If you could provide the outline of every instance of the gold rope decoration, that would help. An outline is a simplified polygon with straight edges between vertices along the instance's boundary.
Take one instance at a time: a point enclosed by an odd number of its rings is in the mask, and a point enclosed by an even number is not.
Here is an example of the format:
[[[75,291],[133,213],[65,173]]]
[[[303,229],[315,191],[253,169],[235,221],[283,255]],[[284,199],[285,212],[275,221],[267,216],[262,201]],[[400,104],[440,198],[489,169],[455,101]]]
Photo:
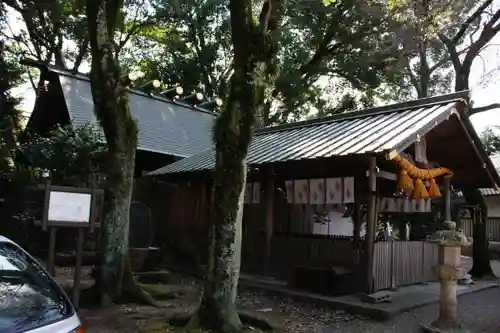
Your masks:
[[[398,189],[410,194],[413,199],[425,199],[433,197],[440,197],[441,193],[437,184],[435,178],[441,176],[452,177],[453,173],[450,169],[442,167],[438,168],[422,169],[417,167],[400,155],[396,154],[390,159],[400,166],[400,170],[398,180]],[[424,184],[424,180],[428,182],[427,186]]]

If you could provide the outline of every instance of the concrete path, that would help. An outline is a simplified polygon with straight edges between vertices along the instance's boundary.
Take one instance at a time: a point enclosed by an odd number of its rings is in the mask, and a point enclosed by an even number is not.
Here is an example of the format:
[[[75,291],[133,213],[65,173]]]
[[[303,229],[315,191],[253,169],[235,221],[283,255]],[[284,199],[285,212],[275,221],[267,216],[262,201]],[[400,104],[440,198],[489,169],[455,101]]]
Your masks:
[[[439,308],[437,304],[434,304],[416,309],[406,313],[400,314],[389,321],[381,322],[362,320],[357,320],[348,322],[342,325],[331,325],[308,331],[312,333],[401,333],[412,333],[421,332],[420,327],[423,323],[428,324],[437,318]],[[459,318],[463,327],[473,333],[496,333],[500,332],[500,288],[479,292],[466,295],[459,298],[458,305]]]

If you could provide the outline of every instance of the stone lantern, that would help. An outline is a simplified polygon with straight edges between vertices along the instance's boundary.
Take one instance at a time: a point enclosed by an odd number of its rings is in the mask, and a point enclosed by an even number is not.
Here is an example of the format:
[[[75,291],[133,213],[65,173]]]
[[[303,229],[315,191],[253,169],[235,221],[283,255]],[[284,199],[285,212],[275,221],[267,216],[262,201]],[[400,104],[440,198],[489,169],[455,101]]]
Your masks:
[[[456,230],[456,223],[452,221],[446,221],[443,223],[445,228],[436,232],[427,240],[437,244],[439,248],[438,264],[435,269],[440,285],[440,306],[439,317],[429,325],[422,326],[425,332],[462,332],[461,330],[457,330],[459,327],[457,319],[457,281],[466,275],[466,270],[460,267],[461,247],[467,247],[472,244],[463,233]]]

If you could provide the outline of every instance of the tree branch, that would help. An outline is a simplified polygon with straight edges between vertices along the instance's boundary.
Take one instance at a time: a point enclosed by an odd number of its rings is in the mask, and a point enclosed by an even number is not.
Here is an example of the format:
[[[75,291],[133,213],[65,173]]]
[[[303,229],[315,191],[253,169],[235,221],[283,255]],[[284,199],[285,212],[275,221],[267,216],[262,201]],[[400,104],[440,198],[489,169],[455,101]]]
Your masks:
[[[471,115],[487,111],[500,108],[500,103],[493,103],[491,104],[479,107],[476,107],[471,109],[469,114]]]
[[[458,44],[459,42],[463,37],[466,33],[470,25],[475,21],[480,18],[488,6],[490,6],[493,2],[493,0],[486,0],[482,5],[478,7],[474,13],[462,24],[459,30],[451,40],[454,44]]]
[[[438,69],[442,66],[451,61],[451,56],[447,56],[433,64],[430,68],[429,71],[429,73],[431,73]],[[465,48],[455,53],[459,56],[465,53],[469,50],[470,46]]]
[[[474,59],[482,48],[500,31],[500,25],[494,26],[500,19],[500,10],[497,10],[493,16],[484,27],[479,37],[470,47],[462,63],[462,67],[470,69],[471,66]]]
[[[86,36],[81,43],[80,46],[79,50],[74,62],[73,69],[74,72],[78,72],[78,69],[83,61],[84,58],[88,50],[89,44],[89,40],[88,36]]]
[[[438,35],[440,39],[448,50],[450,60],[452,63],[456,73],[460,72],[462,67],[461,60],[460,62],[459,54],[456,49],[456,46],[451,39],[450,39],[443,34],[438,34]]]

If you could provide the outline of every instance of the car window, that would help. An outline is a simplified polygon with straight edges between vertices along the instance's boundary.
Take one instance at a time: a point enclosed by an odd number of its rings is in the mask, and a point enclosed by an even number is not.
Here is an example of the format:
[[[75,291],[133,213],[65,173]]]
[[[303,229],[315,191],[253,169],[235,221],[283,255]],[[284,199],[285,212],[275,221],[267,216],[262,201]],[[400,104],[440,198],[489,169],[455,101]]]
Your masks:
[[[0,241],[0,333],[15,333],[22,332],[53,323],[63,319],[72,314],[72,309],[67,299],[56,284],[38,264],[20,248],[12,243]]]

